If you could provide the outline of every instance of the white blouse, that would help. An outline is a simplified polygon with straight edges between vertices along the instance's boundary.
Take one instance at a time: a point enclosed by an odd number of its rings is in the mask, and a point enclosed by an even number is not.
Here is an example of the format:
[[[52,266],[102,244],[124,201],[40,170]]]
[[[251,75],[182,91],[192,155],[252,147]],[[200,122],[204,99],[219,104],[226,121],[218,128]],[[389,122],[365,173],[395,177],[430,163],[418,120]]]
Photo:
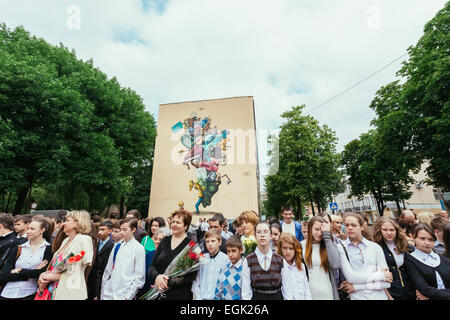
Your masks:
[[[395,250],[396,246],[394,241],[385,241],[386,244],[389,249],[392,253],[394,258],[397,265],[397,267],[401,267],[404,263],[404,254],[402,253],[397,253]]]
[[[282,295],[285,300],[312,300],[310,288],[304,265],[302,263],[302,270],[300,271],[294,261],[292,265],[287,264],[287,266],[282,269],[282,276],[285,281],[282,286]]]
[[[338,247],[341,263],[341,269],[348,282],[353,284],[355,291],[349,295],[351,300],[388,300],[384,290],[390,287],[390,283],[386,282],[383,269],[388,268],[382,247],[377,244],[364,238],[355,246],[348,238],[340,243]],[[342,245],[345,247],[348,255],[348,260]]]
[[[42,262],[46,246],[50,245],[45,239],[43,242],[33,254],[29,241],[21,245],[22,249],[21,253],[17,260],[15,265],[15,269],[34,269]],[[2,297],[10,299],[14,299],[23,298],[37,292],[38,287],[37,283],[37,279],[29,279],[26,281],[11,281],[6,284],[1,294]]]

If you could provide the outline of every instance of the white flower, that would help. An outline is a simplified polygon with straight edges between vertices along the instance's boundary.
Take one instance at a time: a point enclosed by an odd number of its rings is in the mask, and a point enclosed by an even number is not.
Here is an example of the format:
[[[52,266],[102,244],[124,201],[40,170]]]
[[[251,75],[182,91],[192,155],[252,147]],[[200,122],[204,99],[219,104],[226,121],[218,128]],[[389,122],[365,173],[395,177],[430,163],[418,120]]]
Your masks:
[[[193,254],[194,252],[197,256],[198,255],[203,251],[198,247],[197,247],[193,250]]]

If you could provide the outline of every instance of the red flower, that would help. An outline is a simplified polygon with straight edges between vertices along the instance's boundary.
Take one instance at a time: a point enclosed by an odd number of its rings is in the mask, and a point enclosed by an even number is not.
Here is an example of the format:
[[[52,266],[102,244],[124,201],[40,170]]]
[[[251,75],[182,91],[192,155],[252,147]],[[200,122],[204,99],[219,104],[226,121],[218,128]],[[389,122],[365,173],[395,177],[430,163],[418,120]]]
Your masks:
[[[190,259],[195,259],[196,256],[195,253],[194,254],[191,250],[190,252],[189,250],[188,255]]]
[[[193,248],[196,244],[194,243],[196,242],[191,241],[190,241],[189,245],[188,243],[189,247]]]
[[[85,255],[85,251],[81,251],[80,254],[81,258],[82,257]]]
[[[75,257],[71,257],[68,261],[69,263],[73,263],[77,260],[75,260],[76,258]]]
[[[78,255],[74,257],[74,260],[77,261],[81,260],[82,256],[80,255]]]

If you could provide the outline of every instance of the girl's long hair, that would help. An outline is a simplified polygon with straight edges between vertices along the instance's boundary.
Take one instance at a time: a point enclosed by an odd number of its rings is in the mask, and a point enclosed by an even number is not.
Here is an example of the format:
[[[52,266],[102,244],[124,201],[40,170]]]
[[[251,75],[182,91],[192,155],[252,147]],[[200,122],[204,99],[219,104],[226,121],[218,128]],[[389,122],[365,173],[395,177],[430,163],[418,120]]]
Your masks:
[[[282,243],[285,242],[293,246],[295,252],[294,257],[294,261],[297,267],[301,272],[302,268],[302,257],[301,246],[299,242],[296,237],[292,234],[288,233],[282,233],[279,238],[277,246],[277,250],[280,255],[282,255]]]
[[[308,268],[312,268],[312,229],[315,223],[326,223],[322,217],[316,216],[311,218],[308,225],[308,232],[306,241],[305,258],[305,262]],[[320,249],[321,267],[328,273],[330,266],[329,262],[325,242],[323,238],[320,242]]]
[[[401,228],[396,221],[389,217],[382,216],[375,221],[373,232],[373,241],[381,245],[384,240],[382,235],[381,228],[383,224],[388,223],[392,224],[396,231],[396,235],[394,240],[397,250],[402,253],[408,253],[408,240],[405,233]]]

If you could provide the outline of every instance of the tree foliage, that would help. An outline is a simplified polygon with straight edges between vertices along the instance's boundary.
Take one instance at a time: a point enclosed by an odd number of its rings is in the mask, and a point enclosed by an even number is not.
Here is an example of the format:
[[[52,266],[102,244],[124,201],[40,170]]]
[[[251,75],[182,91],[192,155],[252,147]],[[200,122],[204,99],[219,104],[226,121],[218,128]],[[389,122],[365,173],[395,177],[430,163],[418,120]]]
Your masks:
[[[152,150],[155,138],[155,123],[153,117],[145,111],[142,99],[131,89],[121,87],[116,78],[109,79],[89,61],[78,60],[74,51],[70,51],[61,44],[57,46],[50,45],[45,40],[34,37],[21,27],[11,31],[4,23],[0,27],[0,131],[0,191],[13,191],[16,196],[14,213],[21,213],[27,193],[33,185],[40,187],[39,195],[50,195],[59,202],[47,205],[68,208],[84,208],[99,211],[123,194],[130,191],[130,177],[143,162],[152,160]]]
[[[287,204],[292,205],[299,218],[302,214],[303,204],[310,203],[324,210],[326,206],[326,202],[331,199],[331,195],[338,190],[342,176],[339,170],[339,155],[336,151],[337,138],[332,130],[325,125],[321,127],[316,119],[310,116],[301,115],[305,106],[297,106],[280,115],[286,121],[282,124],[278,138],[271,137],[270,143],[277,146],[277,152],[268,155],[279,158],[279,167],[277,173],[267,176],[265,180],[268,199],[265,205],[268,211],[273,215],[278,215],[281,207]]]

